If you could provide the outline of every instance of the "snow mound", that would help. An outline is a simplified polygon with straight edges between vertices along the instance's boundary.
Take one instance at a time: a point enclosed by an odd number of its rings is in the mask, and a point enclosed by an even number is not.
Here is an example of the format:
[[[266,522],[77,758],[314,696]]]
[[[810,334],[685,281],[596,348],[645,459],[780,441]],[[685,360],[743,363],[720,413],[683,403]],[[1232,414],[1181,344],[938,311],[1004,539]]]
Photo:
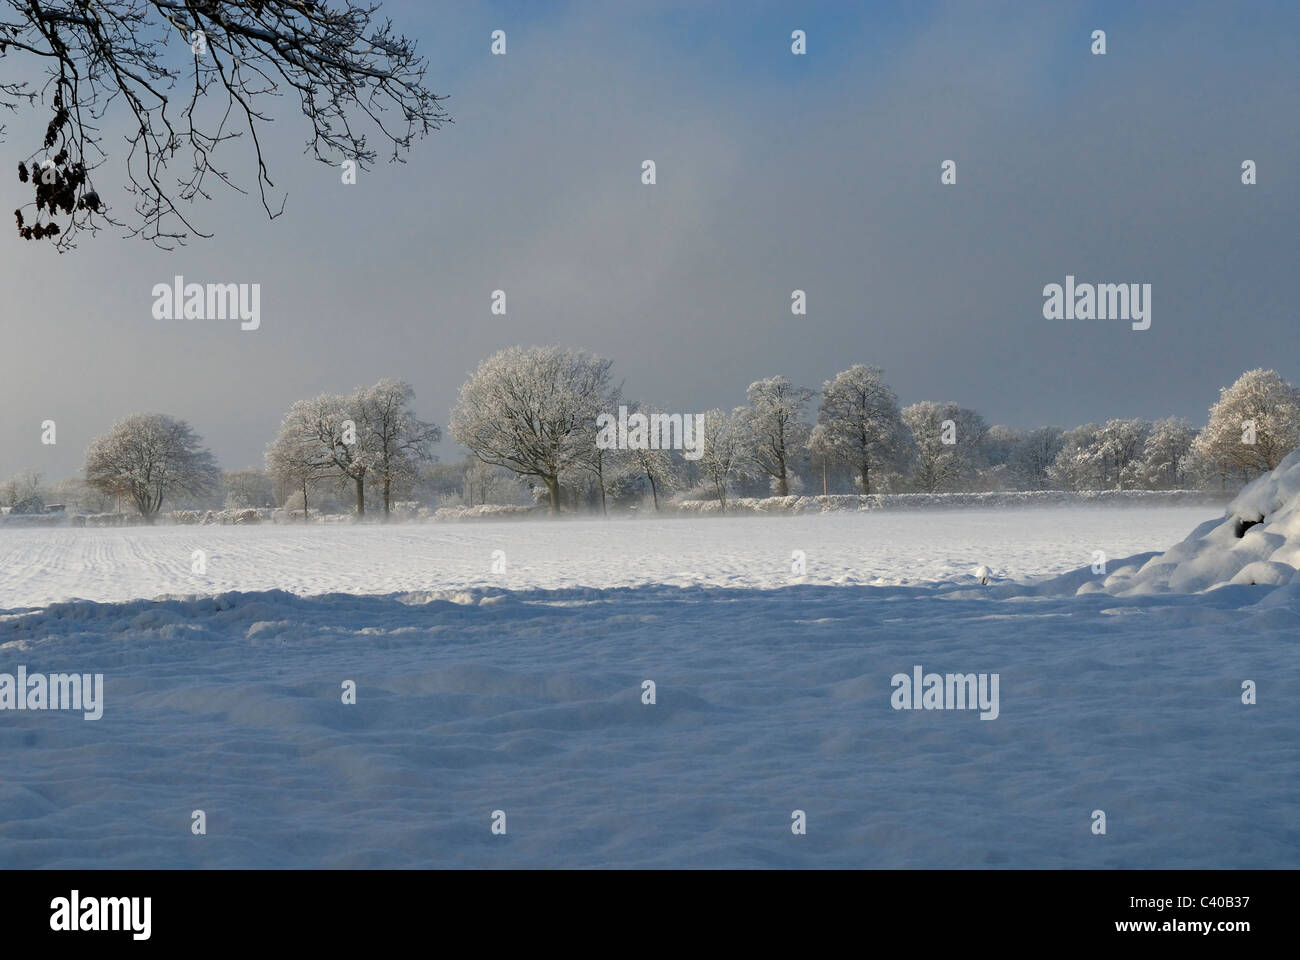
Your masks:
[[[1199,525],[1187,538],[1164,553],[1152,556],[1143,563],[1114,570],[1099,583],[1095,578],[1077,588],[1079,593],[1105,592],[1116,597],[1163,593],[1198,593],[1230,585],[1260,585],[1275,587],[1300,583],[1296,578],[1300,557],[1300,449],[1287,456],[1275,470],[1252,481],[1229,504],[1223,518]]]

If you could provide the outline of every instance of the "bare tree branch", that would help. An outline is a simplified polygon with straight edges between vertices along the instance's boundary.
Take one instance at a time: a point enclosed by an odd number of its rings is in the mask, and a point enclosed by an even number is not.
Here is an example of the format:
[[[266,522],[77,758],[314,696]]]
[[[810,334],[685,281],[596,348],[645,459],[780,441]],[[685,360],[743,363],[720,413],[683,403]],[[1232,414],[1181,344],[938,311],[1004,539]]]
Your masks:
[[[364,171],[380,157],[358,124],[375,128],[389,160],[401,162],[415,140],[452,121],[424,81],[426,64],[413,43],[378,16],[378,5],[326,0],[0,0],[0,50],[0,61],[28,59],[47,78],[38,90],[26,81],[0,81],[0,106],[13,111],[45,104],[52,113],[42,145],[19,162],[19,180],[35,184],[34,202],[16,211],[19,235],[27,239],[55,238],[60,250],[71,248],[76,233],[110,224],[168,249],[204,232],[190,219],[193,200],[210,198],[209,180],[245,192],[213,158],[223,144],[246,136],[256,163],[256,188],[264,210],[271,219],[284,212],[285,195],[275,198],[260,131],[271,120],[267,99],[294,96],[311,127],[305,150],[329,166],[351,159]],[[133,217],[115,220],[93,183],[93,175],[109,158],[102,131],[125,125],[126,192],[132,196]]]

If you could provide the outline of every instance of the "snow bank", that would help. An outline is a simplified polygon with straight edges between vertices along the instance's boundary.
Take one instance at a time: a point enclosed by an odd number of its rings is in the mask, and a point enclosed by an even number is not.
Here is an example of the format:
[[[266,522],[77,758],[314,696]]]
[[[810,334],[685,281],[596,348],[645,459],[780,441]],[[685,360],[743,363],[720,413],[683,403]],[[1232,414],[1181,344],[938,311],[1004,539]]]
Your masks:
[[[1117,596],[1169,593],[1192,594],[1233,585],[1246,586],[1289,587],[1289,593],[1300,595],[1297,568],[1300,564],[1300,450],[1289,455],[1275,470],[1252,481],[1229,503],[1223,517],[1198,525],[1184,540],[1162,553],[1129,559],[1103,577],[1085,574],[1087,568],[1058,579],[1057,584],[1074,588],[1078,594],[1101,593]]]
[[[1228,495],[1212,492],[1184,490],[1168,491],[1108,490],[1104,491],[1031,491],[1009,492],[803,496],[728,499],[725,513],[789,514],[824,513],[840,511],[866,511],[962,508],[995,509],[1047,506],[1169,506],[1222,505]],[[671,505],[677,512],[689,514],[715,514],[723,512],[717,500],[684,500]]]

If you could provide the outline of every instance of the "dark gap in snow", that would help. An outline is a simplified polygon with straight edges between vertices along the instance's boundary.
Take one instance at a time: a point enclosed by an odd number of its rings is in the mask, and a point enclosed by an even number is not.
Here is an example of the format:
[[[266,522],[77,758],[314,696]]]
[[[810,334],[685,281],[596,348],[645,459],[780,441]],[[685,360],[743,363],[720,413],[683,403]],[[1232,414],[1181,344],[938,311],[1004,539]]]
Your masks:
[[[1235,519],[1233,531],[1234,535],[1237,539],[1241,539],[1246,531],[1250,528],[1261,523],[1263,519],[1249,519],[1239,517]]]

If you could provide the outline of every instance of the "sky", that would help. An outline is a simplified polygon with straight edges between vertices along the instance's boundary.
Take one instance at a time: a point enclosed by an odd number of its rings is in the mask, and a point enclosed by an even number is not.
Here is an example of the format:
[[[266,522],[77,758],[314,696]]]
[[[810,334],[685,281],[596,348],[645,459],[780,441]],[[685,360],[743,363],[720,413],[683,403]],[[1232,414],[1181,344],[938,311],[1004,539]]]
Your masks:
[[[417,413],[444,426],[465,377],[486,356],[511,344],[563,344],[612,358],[627,395],[682,413],[742,404],[749,382],[778,373],[813,389],[855,362],[881,366],[902,403],[952,400],[1015,427],[1179,415],[1201,424],[1219,389],[1258,365],[1300,382],[1294,279],[1300,206],[1300,75],[1295,68],[1300,6],[1283,3],[830,3],[438,4],[390,0],[381,9],[428,57],[427,81],[456,121],[417,143],[405,164],[380,163],[352,184],[302,153],[308,126],[291,100],[278,101],[267,143],[273,182],[287,196],[284,216],[268,221],[255,197],[222,190],[192,213],[214,236],[169,253],[107,230],[62,256],[50,245],[0,237],[6,304],[0,316],[0,478],[31,468],[53,480],[79,471],[87,444],[123,415],[150,410],[188,419],[227,470],[256,465],[293,400],[400,376],[415,386]],[[261,326],[252,332],[231,321],[155,320],[151,288],[179,274],[189,282],[260,283]],[[1135,332],[1125,320],[1044,320],[1043,288],[1070,275],[1082,282],[1152,284],[1151,329]],[[10,116],[1,146],[11,170],[31,147],[30,120]],[[230,147],[223,160],[240,184],[253,185],[250,154]],[[98,191],[121,212],[130,205],[117,181],[101,177]],[[0,179],[12,208],[30,199],[30,186]],[[32,65],[0,57],[0,81]],[[807,315],[791,315],[792,290],[807,291]],[[791,54],[792,30],[807,31],[807,55]],[[1241,162],[1256,161],[1258,184],[1241,184]],[[507,291],[506,316],[489,312],[495,289]],[[489,52],[494,29],[506,31],[506,56]],[[1106,30],[1107,54],[1090,53],[1094,29]],[[41,423],[57,422],[57,444],[41,444]],[[656,161],[657,184],[640,182],[645,159]],[[939,182],[944,160],[956,162],[956,184]]]

